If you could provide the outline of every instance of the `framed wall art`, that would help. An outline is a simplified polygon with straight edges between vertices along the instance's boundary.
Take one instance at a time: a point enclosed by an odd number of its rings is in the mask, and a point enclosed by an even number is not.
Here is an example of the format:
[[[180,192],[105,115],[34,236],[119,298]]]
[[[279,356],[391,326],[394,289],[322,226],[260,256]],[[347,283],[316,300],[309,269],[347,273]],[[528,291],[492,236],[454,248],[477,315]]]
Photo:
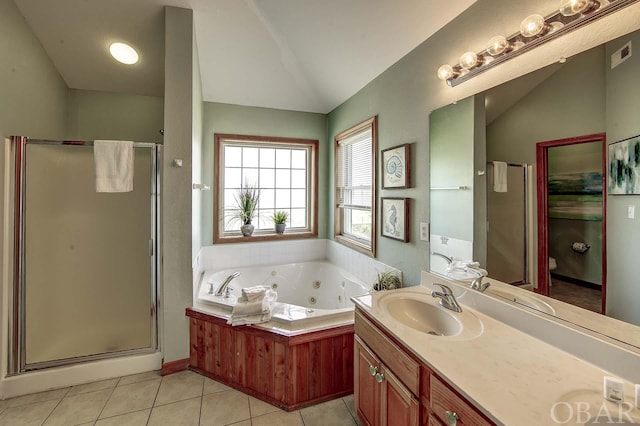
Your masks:
[[[636,136],[609,145],[608,150],[608,194],[613,195],[623,195],[640,194],[640,136]]]
[[[381,151],[382,157],[381,165],[382,169],[382,189],[401,188],[410,188],[410,144],[404,144]]]
[[[409,211],[409,198],[381,198],[381,217],[382,221],[381,228],[381,235],[390,238],[405,242],[409,242],[409,219],[408,215]]]

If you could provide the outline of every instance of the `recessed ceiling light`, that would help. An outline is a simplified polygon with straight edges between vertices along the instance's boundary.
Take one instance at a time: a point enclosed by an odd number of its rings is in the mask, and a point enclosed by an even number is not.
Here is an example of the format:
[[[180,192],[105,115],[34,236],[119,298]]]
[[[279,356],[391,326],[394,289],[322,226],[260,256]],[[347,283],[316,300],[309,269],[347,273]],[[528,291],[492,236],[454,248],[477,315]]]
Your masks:
[[[111,44],[109,49],[112,56],[118,61],[125,64],[134,64],[138,62],[139,58],[138,54],[134,48],[124,43],[117,42]]]

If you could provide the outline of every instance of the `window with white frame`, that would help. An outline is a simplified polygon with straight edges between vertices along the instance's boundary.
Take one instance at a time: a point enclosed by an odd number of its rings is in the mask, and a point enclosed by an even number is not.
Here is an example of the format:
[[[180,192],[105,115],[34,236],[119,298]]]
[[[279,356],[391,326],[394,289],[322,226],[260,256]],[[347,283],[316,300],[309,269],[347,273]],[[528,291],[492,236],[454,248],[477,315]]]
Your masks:
[[[219,242],[248,241],[289,238],[313,237],[317,235],[317,140],[221,134],[216,134],[214,138],[214,147],[217,160],[215,170],[216,206],[214,210],[215,230],[214,241]],[[255,217],[252,222],[255,228],[252,238],[240,237],[240,223],[237,219],[238,207],[236,201],[238,191],[244,188],[256,188],[259,196]],[[282,210],[287,213],[286,234],[277,236],[274,230],[273,214]]]
[[[335,224],[334,238],[338,241],[370,256],[375,256],[376,215],[375,202],[376,195],[375,184],[377,133],[377,117],[371,118],[335,136],[335,196],[336,206],[334,218]]]

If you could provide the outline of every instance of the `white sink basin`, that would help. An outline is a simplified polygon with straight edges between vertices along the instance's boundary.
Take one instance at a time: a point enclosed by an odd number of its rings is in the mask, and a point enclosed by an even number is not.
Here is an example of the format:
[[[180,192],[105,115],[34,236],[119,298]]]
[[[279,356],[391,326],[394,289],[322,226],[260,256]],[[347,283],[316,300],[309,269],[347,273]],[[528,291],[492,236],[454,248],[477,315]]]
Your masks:
[[[498,296],[519,304],[539,311],[553,315],[555,314],[555,309],[544,301],[532,295],[528,295],[526,290],[519,289],[515,289],[512,291],[499,288],[495,288],[492,286],[486,291],[490,294]]]
[[[378,298],[378,306],[382,315],[391,319],[393,324],[405,329],[409,329],[425,336],[429,336],[445,338],[471,338],[479,336],[483,329],[482,324],[476,315],[464,307],[463,312],[457,313],[440,306],[437,299],[425,292],[420,292],[403,289],[386,292]]]
[[[394,298],[386,304],[386,308],[390,316],[405,325],[428,334],[443,336],[456,335],[461,331],[462,325],[454,316],[441,307],[434,305],[412,298]]]

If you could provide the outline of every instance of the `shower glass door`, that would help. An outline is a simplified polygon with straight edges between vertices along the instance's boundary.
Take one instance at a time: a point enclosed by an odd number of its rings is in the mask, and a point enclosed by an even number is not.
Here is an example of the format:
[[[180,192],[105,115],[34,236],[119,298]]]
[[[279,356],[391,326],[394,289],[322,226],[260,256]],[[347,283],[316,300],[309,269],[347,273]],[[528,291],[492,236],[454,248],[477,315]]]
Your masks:
[[[22,198],[22,267],[19,285],[20,305],[20,370],[25,371],[89,359],[102,358],[125,353],[154,351],[157,346],[155,309],[156,301],[156,264],[157,176],[156,146],[152,144],[135,144],[134,191],[126,193],[96,193],[95,187],[93,147],[34,141],[29,141],[24,147]]]

